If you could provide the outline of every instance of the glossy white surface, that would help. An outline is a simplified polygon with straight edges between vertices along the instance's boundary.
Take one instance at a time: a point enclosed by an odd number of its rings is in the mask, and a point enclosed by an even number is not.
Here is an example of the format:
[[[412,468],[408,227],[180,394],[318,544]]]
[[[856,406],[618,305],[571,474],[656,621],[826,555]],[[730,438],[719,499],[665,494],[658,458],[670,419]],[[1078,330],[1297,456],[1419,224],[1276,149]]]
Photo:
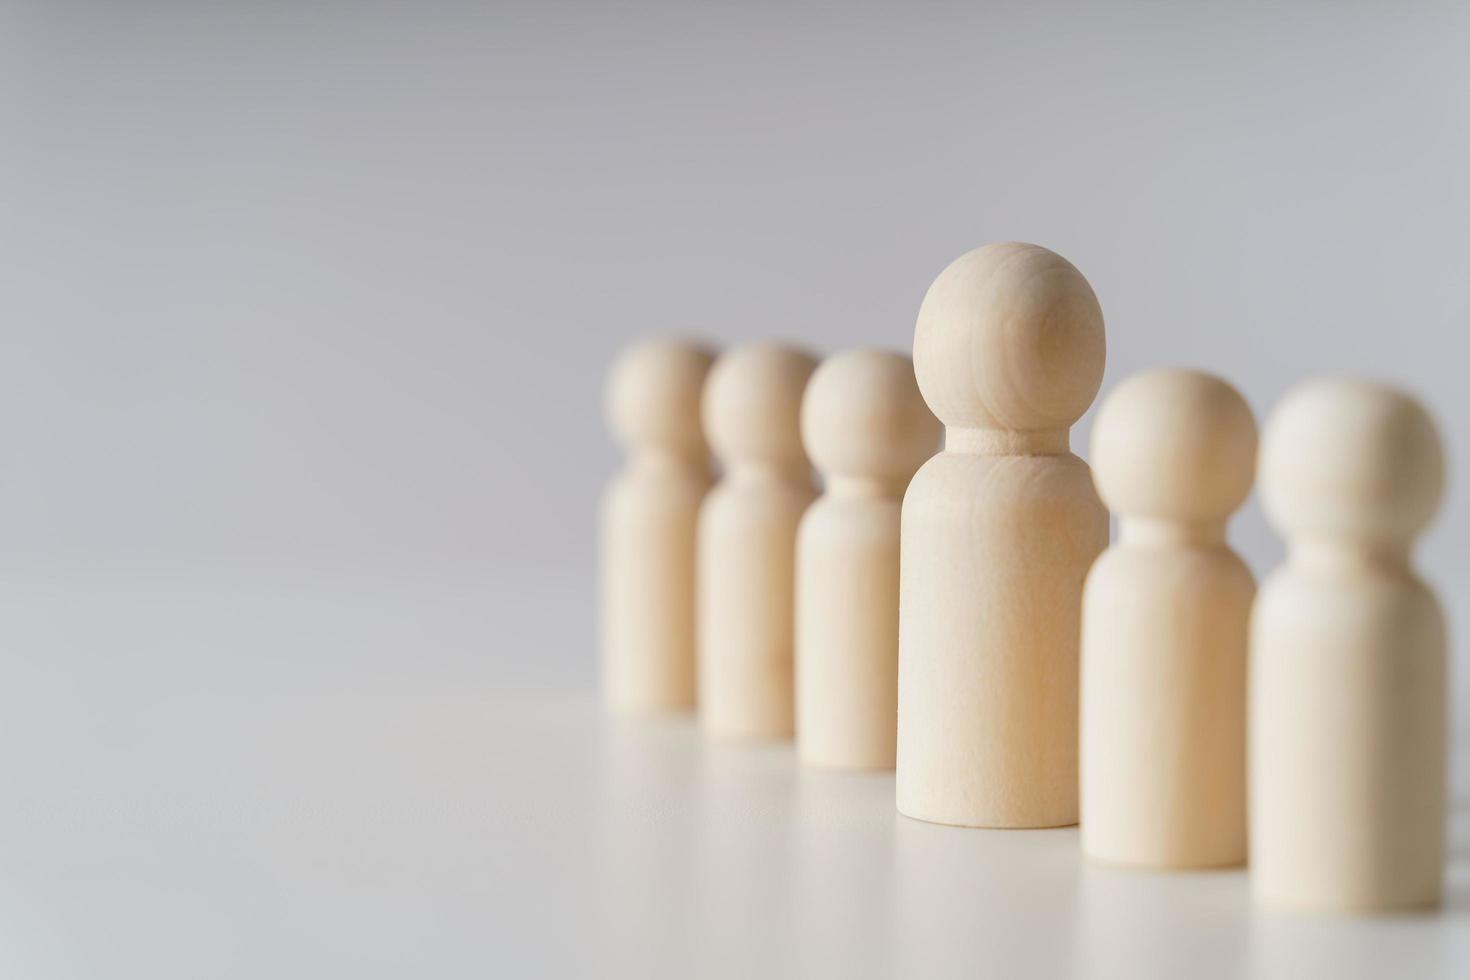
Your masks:
[[[7,672],[0,708],[0,975],[19,977],[349,977],[895,975],[1170,977],[1463,977],[1470,968],[1470,794],[1455,780],[1448,907],[1434,916],[1334,920],[1256,915],[1249,906],[1244,873],[1144,875],[1083,864],[1073,831],[985,832],[924,825],[894,813],[892,775],[847,775],[799,768],[790,745],[711,746],[688,720],[617,724],[601,716],[591,692],[556,693],[560,678],[498,675],[484,654],[491,635],[513,636],[533,663],[535,626],[546,643],[587,643],[581,585],[541,590],[464,576],[372,577],[317,573],[186,576],[44,575],[34,572],[0,581],[0,644]]]

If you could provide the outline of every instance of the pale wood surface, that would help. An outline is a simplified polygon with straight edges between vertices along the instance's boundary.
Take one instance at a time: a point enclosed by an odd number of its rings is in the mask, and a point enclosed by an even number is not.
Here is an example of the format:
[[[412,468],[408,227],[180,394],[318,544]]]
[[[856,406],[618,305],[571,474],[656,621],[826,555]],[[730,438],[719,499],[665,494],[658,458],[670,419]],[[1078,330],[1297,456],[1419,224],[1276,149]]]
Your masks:
[[[1437,598],[1409,564],[1412,540],[1432,520],[1443,486],[1443,461],[1435,425],[1411,396],[1379,385],[1344,378],[1306,382],[1288,394],[1269,416],[1261,445],[1260,482],[1267,515],[1288,541],[1288,560],[1265,579],[1252,616],[1250,673],[1250,819],[1252,879],[1256,896],[1264,905],[1343,910],[1388,910],[1433,905],[1440,900],[1444,850],[1446,738],[1446,629]]]
[[[1255,422],[1243,397],[1224,381],[1196,371],[1164,370],[1134,374],[1104,398],[1093,431],[1090,457],[1100,495],[1119,520],[1119,539],[1094,563],[1085,586],[1082,634],[1081,754],[1081,841],[1085,854],[1104,861],[1156,869],[1239,865],[1246,858],[1246,685],[1247,629],[1255,582],[1247,567],[1225,542],[1225,522],[1247,497],[1253,481],[1257,442]]]
[[[1092,402],[1103,374],[1105,345],[1102,312],[1088,282],[1065,258],[1033,245],[1003,244],[974,249],[944,269],[925,296],[916,325],[914,355],[918,383],[929,406],[946,426],[945,450],[922,466],[905,494],[902,519],[897,807],[907,815],[941,823],[999,827],[1043,827],[1077,822],[1078,655],[1082,585],[1089,565],[1108,542],[1108,520],[1085,463],[1068,451],[1068,429]]]
[[[704,390],[703,417],[706,432],[726,474],[706,500],[699,519],[698,596],[698,680],[700,721],[708,735],[732,738],[790,738],[794,735],[795,552],[798,521],[817,493],[800,436],[800,406],[806,383],[817,362],[807,352],[775,345],[752,345],[732,349],[717,360]]]
[[[827,358],[813,375],[803,403],[802,428],[807,451],[825,478],[826,491],[803,516],[798,537],[797,612],[797,733],[800,758],[807,763],[846,768],[893,768],[896,742],[900,501],[911,475],[938,447],[942,427],[922,402],[910,358],[883,350],[852,350]]]
[[[602,650],[604,698],[614,710],[630,712],[693,710],[696,695],[695,608],[696,533],[699,509],[712,481],[708,449],[699,420],[700,397],[714,355],[695,344],[659,340],[633,345],[620,356],[610,372],[605,404],[609,425],[627,451],[627,462],[604,494],[602,520]]]

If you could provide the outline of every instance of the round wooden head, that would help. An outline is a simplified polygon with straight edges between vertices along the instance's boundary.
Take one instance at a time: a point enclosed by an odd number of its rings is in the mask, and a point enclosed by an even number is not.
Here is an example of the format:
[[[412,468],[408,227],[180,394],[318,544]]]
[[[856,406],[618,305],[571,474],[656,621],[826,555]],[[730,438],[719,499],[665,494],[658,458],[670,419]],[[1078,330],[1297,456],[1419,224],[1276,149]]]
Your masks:
[[[817,363],[810,354],[794,348],[769,343],[734,348],[717,358],[704,391],[703,416],[705,430],[717,455],[723,460],[806,466],[807,462],[800,435],[800,409],[805,386]]]
[[[666,340],[648,340],[626,348],[614,361],[605,393],[605,413],[614,436],[627,448],[659,448],[687,455],[706,456],[708,450],[699,415],[701,394],[715,355],[708,349],[695,343]]]
[[[921,305],[915,334],[914,359],[918,384],[930,408],[946,426],[1030,431],[1067,429],[1084,413],[1098,392],[1106,360],[1103,316],[1093,290],[1079,271],[1061,256],[1033,244],[1005,243],[975,248],[950,264],[931,285]]]
[[[1258,431],[1250,408],[1236,389],[1218,377],[1194,370],[1156,370],[1133,375],[1115,387],[1103,401],[1093,425],[1090,461],[1099,494],[1109,509],[1121,514],[1188,523],[1224,521],[1246,500],[1254,479]]]
[[[1432,419],[1414,398],[1388,386],[1355,379],[1321,379],[1304,383],[1291,390],[1270,415],[1264,430],[1259,462],[1262,499],[1268,517],[1279,532],[1295,538],[1344,540],[1391,546],[1403,546],[1432,520],[1439,503],[1445,477],[1441,442]]]
[[[899,353],[861,348],[840,353],[825,360],[811,377],[802,405],[801,424],[805,447],[819,470],[829,477],[855,477],[906,482],[924,461],[937,451],[942,428],[925,404],[916,383],[912,361]]]

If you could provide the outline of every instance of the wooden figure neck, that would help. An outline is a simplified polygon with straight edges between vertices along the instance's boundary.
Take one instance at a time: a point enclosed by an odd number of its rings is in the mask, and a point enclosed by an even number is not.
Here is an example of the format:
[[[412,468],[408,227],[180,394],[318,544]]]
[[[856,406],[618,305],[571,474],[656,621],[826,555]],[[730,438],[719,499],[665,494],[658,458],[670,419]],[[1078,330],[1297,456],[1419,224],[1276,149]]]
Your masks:
[[[832,475],[825,478],[825,492],[828,497],[847,499],[889,499],[898,500],[902,498],[908,482],[905,478],[868,477],[849,475]]]
[[[1360,570],[1387,572],[1396,575],[1411,574],[1410,565],[1412,541],[1393,541],[1315,537],[1298,537],[1288,541],[1288,564],[1306,571],[1327,571]]]
[[[944,450],[948,452],[981,455],[1061,455],[1070,452],[1068,428],[1028,431],[948,426],[945,430]]]
[[[728,460],[727,465],[727,478],[734,481],[769,483],[810,483],[811,473],[809,465],[803,462],[791,461],[750,460]]]
[[[641,446],[632,450],[628,458],[629,468],[655,473],[664,472],[676,472],[683,473],[694,472],[705,474],[710,473],[710,463],[707,455],[678,450],[662,446]]]
[[[1148,517],[1119,515],[1119,544],[1131,546],[1154,547],[1164,546],[1183,547],[1221,547],[1225,545],[1226,524],[1224,520],[1210,521],[1179,521]]]

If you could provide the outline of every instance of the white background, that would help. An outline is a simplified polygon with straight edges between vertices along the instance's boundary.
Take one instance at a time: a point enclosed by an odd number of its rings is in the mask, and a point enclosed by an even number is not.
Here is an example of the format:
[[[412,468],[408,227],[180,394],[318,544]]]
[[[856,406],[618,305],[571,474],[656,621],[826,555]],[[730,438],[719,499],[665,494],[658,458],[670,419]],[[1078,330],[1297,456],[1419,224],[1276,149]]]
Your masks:
[[[0,829],[0,947],[19,975],[208,974],[190,951],[236,950],[240,974],[330,963],[353,935],[365,952],[421,948],[383,924],[446,920],[441,962],[471,971],[489,914],[455,889],[493,889],[490,869],[453,860],[479,822],[473,806],[442,822],[381,807],[418,774],[450,796],[489,770],[440,770],[439,710],[500,719],[461,746],[470,760],[502,751],[491,730],[580,751],[550,724],[504,720],[521,705],[595,687],[595,499],[619,461],[599,416],[603,371],[619,346],[646,332],[695,331],[723,343],[783,337],[824,352],[866,343],[905,349],[923,289],[948,260],[984,241],[1027,239],[1061,251],[1092,280],[1108,317],[1108,387],[1138,368],[1186,364],[1222,373],[1263,413],[1298,378],[1323,372],[1365,372],[1415,389],[1439,419],[1451,461],[1451,490],[1419,553],[1460,634],[1470,580],[1470,510],[1460,472],[1469,454],[1470,8],[1463,4],[876,4],[109,2],[0,3],[0,655],[1,797],[15,801]],[[1259,574],[1282,553],[1252,500],[1231,532]],[[1455,640],[1457,732],[1470,720],[1470,674]],[[331,889],[357,887],[384,903],[354,906]],[[358,791],[370,797],[384,823],[353,815]],[[567,772],[605,780],[607,770],[563,759]],[[566,730],[597,742],[598,729],[579,714]],[[564,786],[548,767],[547,807]],[[1090,416],[1072,440],[1084,456]]]

